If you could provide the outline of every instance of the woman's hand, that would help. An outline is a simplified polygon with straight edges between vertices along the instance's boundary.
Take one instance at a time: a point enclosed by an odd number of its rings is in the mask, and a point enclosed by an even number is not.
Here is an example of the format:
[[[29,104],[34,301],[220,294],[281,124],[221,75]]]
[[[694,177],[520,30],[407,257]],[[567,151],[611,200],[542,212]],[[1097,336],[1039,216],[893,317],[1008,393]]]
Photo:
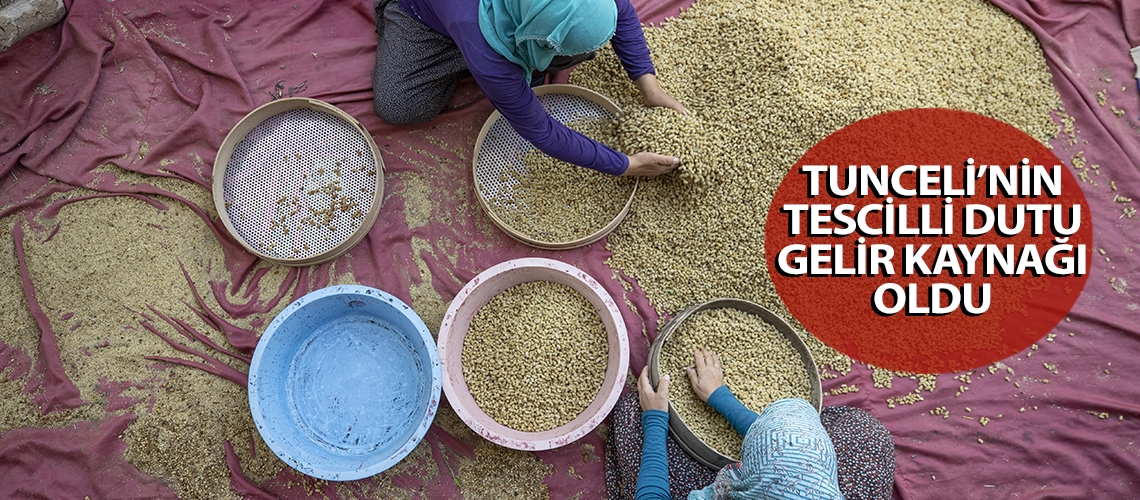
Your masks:
[[[680,159],[675,157],[645,152],[641,152],[628,157],[629,164],[622,176],[643,176],[650,177],[668,173],[677,167],[680,163]]]
[[[623,176],[641,176],[652,177],[670,172],[680,164],[680,158],[646,152],[641,152],[628,157],[629,161],[627,169]],[[649,73],[641,76],[634,82],[642,94],[646,106],[664,107],[672,109],[683,116],[689,112],[682,104],[660,88],[654,74]]]
[[[654,390],[649,380],[648,373],[648,365],[642,371],[638,381],[639,397],[641,407],[643,411],[650,410],[657,410],[668,412],[669,408],[668,404],[668,392],[670,379],[669,375],[665,375],[659,380],[658,388]]]
[[[713,351],[703,349],[694,349],[694,367],[687,367],[687,373],[694,391],[702,401],[706,402],[711,394],[724,384],[724,377],[720,361]]]
[[[634,83],[642,93],[643,100],[646,106],[655,107],[663,107],[671,109],[682,115],[687,115],[688,111],[681,103],[666,92],[659,86],[655,75],[650,72],[638,78]]]

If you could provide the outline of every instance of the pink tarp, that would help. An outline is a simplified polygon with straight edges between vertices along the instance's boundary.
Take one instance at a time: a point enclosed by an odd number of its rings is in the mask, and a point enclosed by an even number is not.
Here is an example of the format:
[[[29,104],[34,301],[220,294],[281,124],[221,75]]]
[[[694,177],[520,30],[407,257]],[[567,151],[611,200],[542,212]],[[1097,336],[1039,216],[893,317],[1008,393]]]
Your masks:
[[[491,228],[471,200],[470,152],[479,128],[492,110],[469,79],[462,83],[451,108],[430,124],[409,128],[388,127],[372,114],[370,80],[375,44],[372,8],[363,2],[160,2],[91,0],[69,3],[66,21],[23,40],[0,59],[0,214],[37,213],[45,196],[83,186],[102,192],[146,196],[156,204],[189,202],[149,185],[116,185],[110,174],[95,170],[103,164],[209,186],[215,152],[232,126],[252,108],[266,102],[279,79],[287,89],[308,81],[301,95],[333,103],[363,122],[380,145],[387,169],[388,192],[402,192],[404,171],[432,178],[433,219],[420,227],[407,227],[402,196],[389,197],[370,236],[346,257],[358,281],[411,301],[411,288],[422,280],[415,261],[421,258],[431,272],[432,286],[446,302],[479,271],[509,258],[537,255],[555,258],[588,270],[616,297],[626,297],[640,313],[625,315],[634,346],[631,364],[636,371],[645,363],[647,339],[655,336],[656,315],[638,289],[626,292],[603,262],[609,254],[601,242],[579,250],[555,253],[530,250]],[[938,391],[912,407],[888,409],[865,368],[826,383],[824,390],[855,382],[863,391],[829,398],[826,403],[861,406],[879,417],[895,435],[898,448],[897,497],[908,498],[1140,498],[1140,370],[1137,366],[1140,307],[1129,285],[1140,266],[1138,220],[1123,216],[1116,196],[1140,200],[1140,106],[1127,50],[1140,36],[1138,7],[1105,1],[1041,2],[994,0],[1038,33],[1067,112],[1075,118],[1081,143],[1055,139],[1054,150],[1067,162],[1080,150],[1087,162],[1101,165],[1098,185],[1083,184],[1093,211],[1097,247],[1108,249],[1111,263],[1097,259],[1087,287],[1070,318],[1056,330],[1068,346],[1057,376],[1045,373],[1037,357],[1008,360],[1022,386],[982,383],[955,399],[956,384],[943,376]],[[18,429],[0,436],[0,497],[149,497],[170,495],[169,490],[126,463],[118,434],[130,414],[68,430]],[[553,498],[604,496],[602,461],[583,462],[578,450],[557,450],[537,454],[557,471],[546,479]],[[392,478],[393,483],[437,497],[457,497],[456,482],[447,480],[465,446],[437,426],[426,437],[442,478],[427,484],[415,477]],[[324,268],[295,271],[276,297],[258,297],[246,307],[227,303],[222,286],[198,291],[221,300],[215,310],[239,319],[326,284]],[[227,268],[234,274],[230,292],[256,288],[255,261],[227,237],[223,228],[197,209],[227,249]],[[46,388],[67,395],[66,380],[36,353],[0,345],[0,363],[19,363],[14,369],[37,370]],[[303,495],[286,484],[297,476],[289,470],[259,486],[245,479],[233,459],[233,489],[254,498]],[[658,21],[677,12],[684,0],[635,0],[644,21]],[[214,320],[239,350],[248,350],[249,334]],[[1121,117],[1096,101],[1097,91],[1124,85],[1129,91],[1110,94]],[[961,417],[965,405],[982,410],[995,420],[985,427]],[[927,414],[940,405],[953,410],[951,420]],[[233,443],[218,443],[218,454],[233,458]],[[597,431],[584,439],[601,451],[603,441]],[[894,396],[913,391],[913,387],[897,381]],[[426,241],[431,250],[413,249],[412,237]],[[43,345],[54,345],[49,325]],[[1108,412],[1109,420],[1088,413]]]

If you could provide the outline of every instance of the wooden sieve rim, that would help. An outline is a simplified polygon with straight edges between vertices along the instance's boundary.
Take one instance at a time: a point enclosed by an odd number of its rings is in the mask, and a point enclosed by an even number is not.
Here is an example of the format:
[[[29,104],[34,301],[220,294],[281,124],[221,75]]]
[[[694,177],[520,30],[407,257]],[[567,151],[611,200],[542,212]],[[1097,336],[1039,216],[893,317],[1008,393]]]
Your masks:
[[[335,106],[319,100],[307,98],[281,98],[257,107],[240,120],[226,136],[215,159],[213,173],[212,192],[216,211],[231,237],[247,251],[266,261],[291,266],[305,266],[318,264],[334,259],[352,248],[365,237],[377,219],[383,197],[385,167],[377,145],[368,131],[358,120]],[[356,128],[364,137],[377,167],[377,172],[372,204],[354,233],[341,243],[328,250],[305,258],[289,259],[269,255],[253,247],[238,233],[231,220],[224,198],[225,177],[233,151],[252,129],[273,116],[297,109],[309,109],[325,113],[341,119]]]
[[[783,334],[797,351],[805,366],[809,380],[811,404],[819,412],[822,404],[822,390],[818,367],[806,344],[785,320],[765,307],[747,300],[731,298],[722,298],[688,307],[672,318],[660,331],[650,349],[648,359],[650,383],[656,388],[660,379],[660,371],[659,360],[664,344],[683,322],[695,313],[711,309],[730,308],[759,316]],[[704,442],[692,432],[670,402],[669,407],[669,431],[675,442],[688,454],[702,464],[714,470],[718,470],[737,461],[719,452]]]
[[[597,231],[579,239],[562,242],[552,242],[539,240],[515,229],[495,214],[493,209],[480,191],[477,173],[479,156],[484,140],[491,128],[502,115],[496,109],[485,122],[476,139],[472,163],[472,172],[477,198],[481,207],[494,224],[514,239],[530,246],[548,250],[565,250],[586,246],[603,238],[613,231],[629,213],[640,183],[640,178],[635,179],[634,186],[627,201],[621,211],[608,223]],[[625,114],[613,101],[598,93],[580,86],[565,84],[551,84],[533,88],[536,96],[552,94],[564,94],[583,98],[601,106],[619,119]]]

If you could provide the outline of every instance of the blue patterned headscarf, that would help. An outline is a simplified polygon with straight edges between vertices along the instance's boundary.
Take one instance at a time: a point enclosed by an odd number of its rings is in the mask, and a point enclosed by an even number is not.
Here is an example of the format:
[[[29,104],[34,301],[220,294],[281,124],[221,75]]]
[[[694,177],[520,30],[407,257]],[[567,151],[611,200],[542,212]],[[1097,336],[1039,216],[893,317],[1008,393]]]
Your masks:
[[[479,13],[479,27],[485,39],[493,49],[508,60],[522,67],[527,78],[535,71],[544,71],[555,56],[568,56],[582,54],[596,50],[608,42],[616,30],[617,8],[614,0],[480,0]]]
[[[689,500],[737,499],[742,500],[766,499],[781,500],[843,500],[838,484],[837,456],[830,438],[821,422],[819,413],[804,399],[782,399],[766,407],[749,429],[745,437],[741,452],[742,462],[722,468],[712,486],[689,493]]]

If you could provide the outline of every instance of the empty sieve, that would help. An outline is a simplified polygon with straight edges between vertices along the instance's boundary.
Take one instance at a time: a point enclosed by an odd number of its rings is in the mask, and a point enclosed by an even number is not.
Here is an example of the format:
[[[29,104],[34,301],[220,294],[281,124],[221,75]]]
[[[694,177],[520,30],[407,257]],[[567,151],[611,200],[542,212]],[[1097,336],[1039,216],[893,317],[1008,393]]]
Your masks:
[[[513,227],[496,214],[491,202],[502,193],[511,193],[519,181],[509,173],[526,173],[522,155],[535,147],[517,133],[512,126],[499,112],[495,110],[485,123],[476,140],[473,168],[477,197],[481,205],[495,225],[513,238],[528,245],[543,249],[560,250],[581,247],[597,241],[612,232],[628,214],[639,185],[636,181],[623,208],[611,221],[595,232],[576,240],[559,242],[544,241]],[[556,84],[537,87],[533,89],[543,107],[556,120],[564,124],[583,118],[619,119],[623,113],[617,105],[602,95],[587,89],[573,85]]]
[[[250,252],[268,261],[296,266],[317,264],[333,259],[347,251],[364,238],[377,218],[383,193],[384,166],[377,146],[368,132],[357,120],[336,107],[318,100],[303,98],[285,98],[268,103],[253,110],[232,129],[223,142],[214,164],[213,196],[218,214],[231,235]]]

